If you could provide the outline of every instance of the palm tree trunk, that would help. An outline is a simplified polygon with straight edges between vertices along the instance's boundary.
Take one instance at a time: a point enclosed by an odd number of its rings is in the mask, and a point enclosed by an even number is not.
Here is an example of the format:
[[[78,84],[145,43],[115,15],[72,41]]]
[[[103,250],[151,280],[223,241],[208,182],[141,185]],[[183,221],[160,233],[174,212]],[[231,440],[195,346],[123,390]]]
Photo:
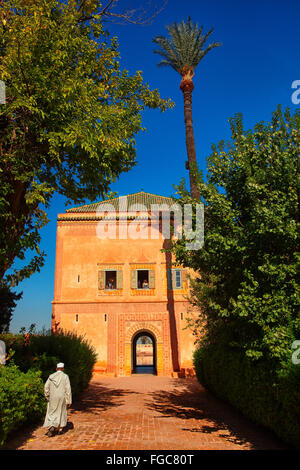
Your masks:
[[[180,87],[183,93],[184,103],[185,133],[186,131],[186,143],[188,159],[189,173],[190,184],[191,196],[196,199],[200,199],[200,194],[197,187],[195,179],[192,174],[192,170],[196,167],[196,153],[194,137],[193,129],[192,110],[192,99],[193,81],[188,81],[190,82],[184,81]]]

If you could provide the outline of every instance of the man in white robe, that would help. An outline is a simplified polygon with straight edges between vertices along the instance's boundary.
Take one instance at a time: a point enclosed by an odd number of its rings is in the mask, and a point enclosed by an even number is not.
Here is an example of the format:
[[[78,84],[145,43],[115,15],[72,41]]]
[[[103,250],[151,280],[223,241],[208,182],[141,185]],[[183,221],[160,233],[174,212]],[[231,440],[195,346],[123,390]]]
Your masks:
[[[67,407],[71,407],[72,399],[71,388],[68,375],[64,373],[64,364],[62,363],[57,364],[56,372],[50,375],[45,384],[44,391],[45,396],[48,402],[47,407],[47,411],[43,427],[48,428],[47,436],[53,436],[56,430],[58,433],[67,423]]]

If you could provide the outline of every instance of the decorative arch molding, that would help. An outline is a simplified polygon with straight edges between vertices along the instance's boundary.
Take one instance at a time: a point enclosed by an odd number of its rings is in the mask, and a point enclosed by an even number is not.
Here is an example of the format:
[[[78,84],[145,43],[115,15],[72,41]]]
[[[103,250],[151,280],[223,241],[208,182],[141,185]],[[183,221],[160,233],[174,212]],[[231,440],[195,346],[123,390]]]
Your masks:
[[[157,375],[166,376],[170,375],[172,371],[170,348],[170,335],[169,316],[164,312],[125,312],[118,315],[117,336],[118,340],[117,344],[117,348],[111,348],[112,352],[116,349],[117,359],[114,357],[111,358],[111,362],[118,360],[118,368],[117,373],[121,376],[130,376],[133,370],[132,351],[134,340],[137,334],[144,332],[152,335],[156,344],[156,371]]]
[[[157,343],[162,343],[163,341],[162,334],[160,330],[150,321],[142,321],[136,323],[129,328],[126,332],[125,341],[125,343],[131,343],[134,336],[139,333],[144,331],[145,333],[148,332],[154,336]]]
[[[133,369],[133,365],[132,356],[133,358],[132,350],[134,342],[136,335],[143,332],[151,334],[155,340],[156,346],[155,344],[156,356],[155,361],[156,367],[156,371],[157,375],[163,375],[163,338],[162,333],[159,328],[150,321],[140,321],[136,322],[128,328],[125,334],[125,369],[124,371],[125,375],[131,375]]]

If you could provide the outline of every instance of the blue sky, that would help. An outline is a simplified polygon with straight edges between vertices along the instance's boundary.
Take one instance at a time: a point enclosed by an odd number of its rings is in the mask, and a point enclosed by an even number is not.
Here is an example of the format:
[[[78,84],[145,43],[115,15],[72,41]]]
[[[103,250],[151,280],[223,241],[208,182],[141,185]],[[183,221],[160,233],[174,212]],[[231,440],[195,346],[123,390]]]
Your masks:
[[[173,69],[156,67],[160,57],[152,52],[155,46],[152,42],[153,36],[167,34],[166,25],[177,21],[186,20],[189,15],[194,22],[204,26],[204,33],[214,26],[210,40],[221,42],[222,46],[211,51],[198,65],[194,79],[193,106],[194,132],[199,167],[205,171],[207,158],[213,144],[230,137],[228,118],[240,111],[243,115],[246,128],[251,128],[258,121],[269,120],[277,105],[290,106],[293,111],[296,107],[291,100],[292,90],[291,85],[294,80],[300,80],[300,57],[299,38],[300,4],[297,0],[273,0],[169,0],[166,7],[150,26],[128,25],[106,25],[111,33],[119,38],[121,66],[131,73],[142,69],[145,82],[153,89],[158,88],[163,98],[170,97],[175,103],[174,109],[163,113],[159,111],[145,111],[142,122],[148,131],[137,136],[137,166],[131,171],[122,175],[111,189],[123,195],[143,190],[147,192],[169,196],[174,193],[173,184],[179,183],[180,179],[188,176],[185,167],[186,153],[182,94],[179,88],[180,78]],[[16,307],[10,329],[17,333],[21,327],[36,323],[38,329],[44,327],[49,328],[51,320],[51,301],[53,300],[57,214],[65,211],[65,200],[56,194],[48,212],[50,222],[42,231],[41,248],[47,252],[47,260],[41,271],[19,285],[17,291],[23,290],[23,298]],[[127,5],[127,0],[120,0],[120,5]]]

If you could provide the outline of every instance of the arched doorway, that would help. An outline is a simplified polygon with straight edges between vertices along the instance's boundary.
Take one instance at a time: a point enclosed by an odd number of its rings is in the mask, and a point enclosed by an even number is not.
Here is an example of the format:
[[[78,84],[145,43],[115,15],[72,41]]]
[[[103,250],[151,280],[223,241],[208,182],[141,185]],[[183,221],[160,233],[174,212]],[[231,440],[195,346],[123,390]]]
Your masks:
[[[154,335],[147,331],[140,331],[133,337],[132,344],[132,374],[155,374],[155,376],[157,372],[156,365],[156,341]]]

